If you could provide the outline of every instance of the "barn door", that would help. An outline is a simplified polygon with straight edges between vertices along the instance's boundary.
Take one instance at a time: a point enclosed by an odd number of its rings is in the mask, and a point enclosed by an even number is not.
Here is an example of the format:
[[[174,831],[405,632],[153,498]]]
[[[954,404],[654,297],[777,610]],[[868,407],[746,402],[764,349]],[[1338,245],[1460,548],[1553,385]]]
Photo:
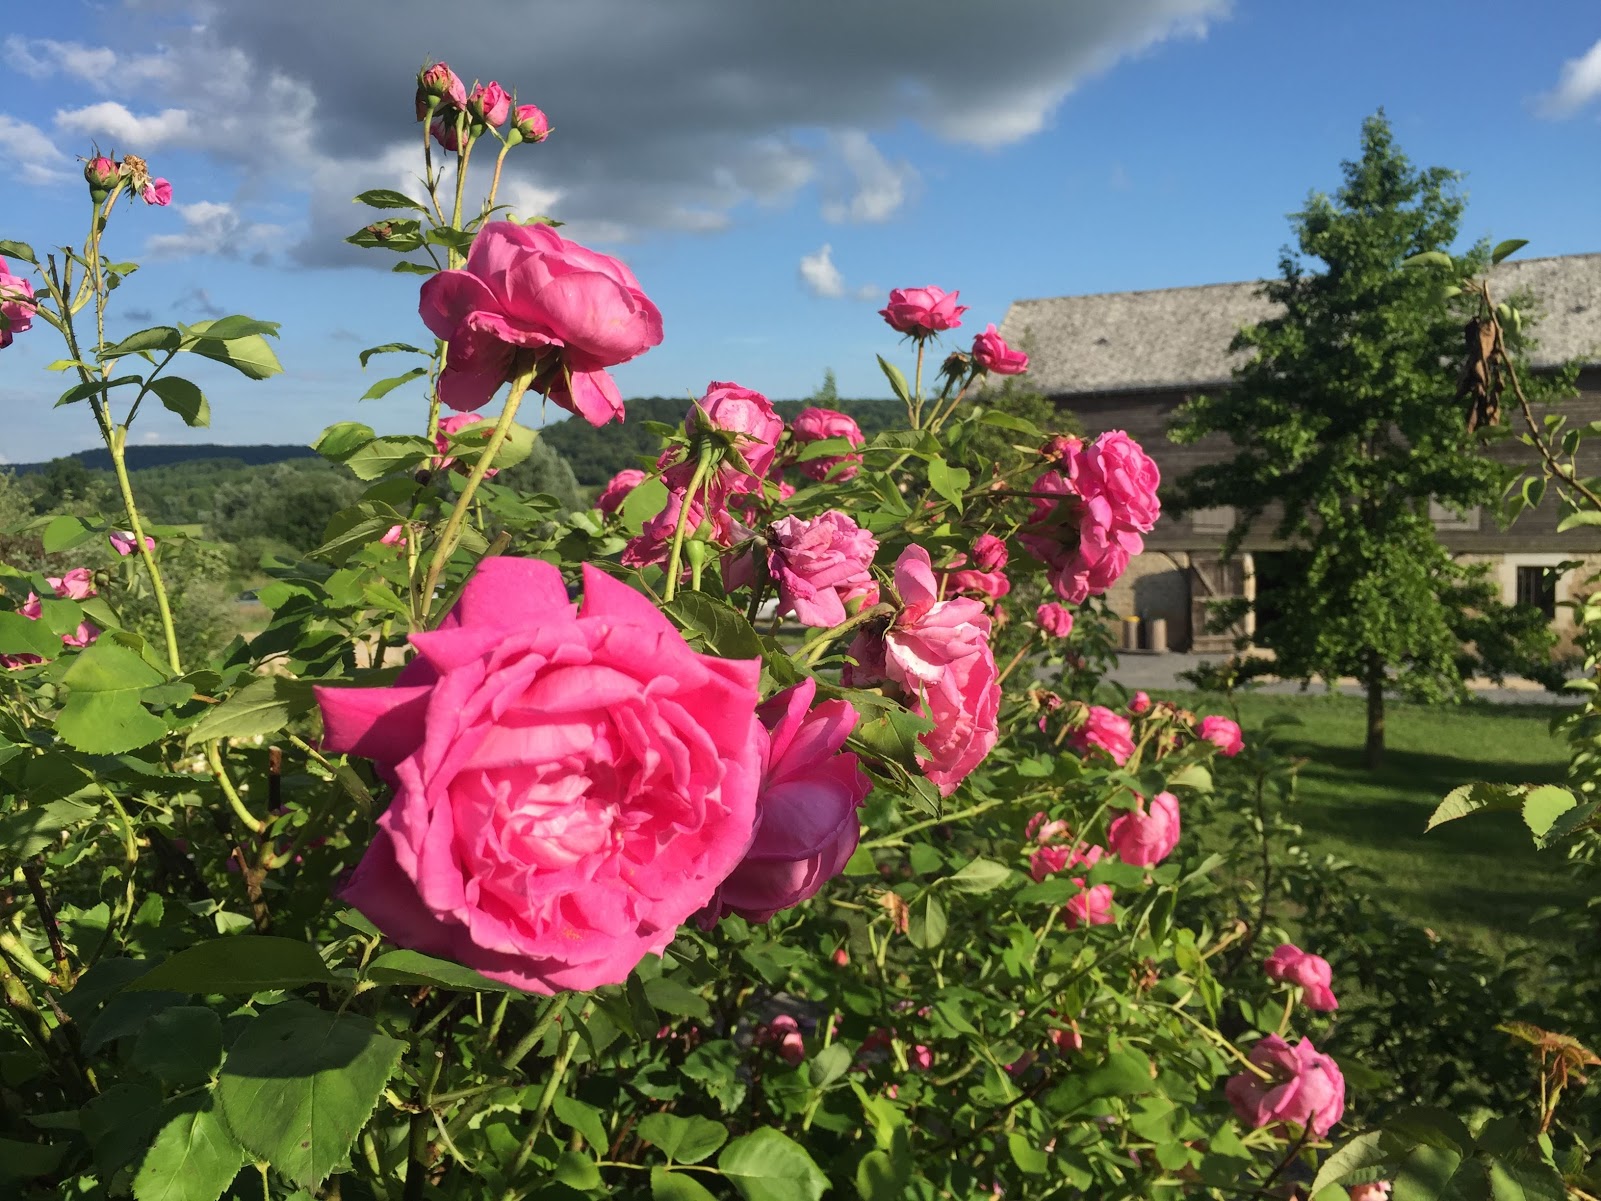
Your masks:
[[[1191,653],[1231,653],[1237,637],[1254,633],[1254,620],[1249,612],[1239,623],[1220,633],[1209,632],[1212,607],[1220,601],[1254,598],[1254,572],[1251,554],[1241,554],[1227,560],[1211,557],[1192,556],[1189,572],[1191,607]]]

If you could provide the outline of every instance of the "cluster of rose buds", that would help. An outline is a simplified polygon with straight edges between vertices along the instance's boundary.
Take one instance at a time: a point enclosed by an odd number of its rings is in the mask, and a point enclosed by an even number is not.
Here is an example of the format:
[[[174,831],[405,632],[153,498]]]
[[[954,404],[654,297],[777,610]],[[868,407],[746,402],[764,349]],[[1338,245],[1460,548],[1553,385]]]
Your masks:
[[[97,205],[103,204],[119,186],[126,186],[131,193],[137,195],[149,205],[168,206],[172,198],[172,186],[166,178],[152,177],[144,158],[131,154],[125,155],[120,163],[108,156],[97,154],[85,162],[84,177],[89,186],[92,201]]]
[[[550,134],[549,122],[542,110],[531,104],[515,105],[514,98],[498,82],[476,83],[469,93],[460,77],[443,61],[427,65],[418,75],[415,103],[417,121],[428,121],[431,136],[446,150],[458,151],[464,147],[464,135],[471,137],[493,130],[507,145],[544,141]]]

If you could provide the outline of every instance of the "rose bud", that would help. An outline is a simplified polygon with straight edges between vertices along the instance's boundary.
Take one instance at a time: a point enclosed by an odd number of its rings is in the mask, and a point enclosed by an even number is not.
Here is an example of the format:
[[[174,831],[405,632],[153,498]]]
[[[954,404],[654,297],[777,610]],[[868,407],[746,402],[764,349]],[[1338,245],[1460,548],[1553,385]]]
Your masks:
[[[523,141],[540,142],[549,137],[550,129],[547,117],[540,108],[531,104],[517,105],[513,114],[513,130]]]
[[[467,110],[475,123],[495,127],[505,123],[511,107],[511,98],[497,82],[492,81],[486,85],[475,86],[467,100]]]

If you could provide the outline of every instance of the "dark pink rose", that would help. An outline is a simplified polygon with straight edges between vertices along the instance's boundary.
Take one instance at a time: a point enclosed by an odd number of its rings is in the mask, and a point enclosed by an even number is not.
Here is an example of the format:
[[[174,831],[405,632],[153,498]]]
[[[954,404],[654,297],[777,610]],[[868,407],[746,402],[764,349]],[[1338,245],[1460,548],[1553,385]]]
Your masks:
[[[1075,929],[1081,926],[1088,926],[1112,924],[1115,920],[1112,910],[1113,891],[1111,885],[1102,883],[1085,889],[1083,879],[1075,878],[1074,882],[1080,886],[1081,891],[1065,903],[1063,910],[1063,922],[1066,929]]]
[[[460,110],[441,105],[430,123],[430,134],[439,145],[447,151],[456,152],[461,150],[465,132]]]
[[[946,595],[964,594],[998,600],[1010,592],[1010,582],[1005,573],[999,570],[983,571],[965,567],[966,555],[958,555],[951,568],[941,573],[945,580]]]
[[[775,696],[757,711],[771,735],[758,799],[756,835],[742,861],[722,883],[711,906],[714,911],[735,913],[759,923],[814,896],[827,881],[838,875],[857,846],[859,835],[858,811],[872,785],[854,755],[840,750],[858,720],[854,709],[841,699],[812,706],[817,684],[809,678]]]
[[[929,1071],[934,1063],[932,1050],[924,1044],[915,1044],[908,1049],[907,1058],[909,1069],[916,1071]]]
[[[87,566],[68,570],[62,577],[47,577],[47,581],[54,591],[57,598],[76,600],[84,600],[97,595],[93,583],[93,574]]]
[[[945,293],[940,287],[930,287],[895,289],[890,292],[888,305],[879,313],[896,332],[919,338],[926,338],[938,332],[958,327],[961,323],[960,318],[967,308],[956,303],[959,292]]]
[[[441,108],[463,109],[466,103],[466,89],[461,79],[443,61],[426,66],[419,74],[416,98],[416,120],[421,121],[426,119],[430,100],[437,100]]]
[[[711,419],[713,427],[733,435],[735,447],[756,476],[765,476],[772,463],[778,441],[783,432],[784,422],[764,395],[736,384],[713,381],[699,402],[700,409]],[[692,410],[685,429],[693,436],[696,417]]]
[[[1082,455],[1076,482],[1081,495],[1087,497],[1104,497],[1111,507],[1113,524],[1131,527],[1141,533],[1151,532],[1160,514],[1160,503],[1157,496],[1160,474],[1154,461],[1124,431],[1114,430],[1101,434]]]
[[[1345,1085],[1342,1074],[1333,1059],[1317,1051],[1310,1039],[1302,1039],[1293,1048],[1276,1034],[1269,1034],[1258,1042],[1248,1056],[1250,1062],[1268,1073],[1267,1080],[1253,1072],[1243,1072],[1229,1078],[1224,1093],[1240,1118],[1254,1128],[1288,1122],[1305,1127],[1317,1138],[1326,1135],[1343,1117]]]
[[[440,629],[411,636],[418,654],[389,688],[317,688],[328,749],[371,758],[394,795],[343,896],[399,945],[450,959],[519,988],[545,993],[621,982],[645,954],[662,952],[684,920],[707,903],[751,843],[766,734],[756,716],[759,660],[733,661],[695,653],[653,604],[625,585],[586,564],[582,606],[574,608],[559,570],[539,560],[484,558]]]
[[[727,464],[696,488],[694,497],[688,496],[688,486],[693,478],[693,464],[683,463],[664,471],[662,478],[669,490],[666,503],[661,512],[643,523],[640,533],[628,542],[621,559],[624,566],[636,568],[666,562],[670,556],[670,546],[682,512],[687,531],[698,531],[707,540],[721,547],[728,547],[752,537],[752,532],[735,519],[744,509],[745,494],[761,486],[759,479],[743,474]]]
[[[42,616],[42,602],[38,595],[30,590],[24,602],[16,611],[29,620],[40,620]]]
[[[514,127],[524,141],[541,142],[549,136],[550,128],[546,114],[536,106],[531,104],[517,105],[512,116]]]
[[[488,84],[475,86],[467,97],[466,109],[476,123],[498,128],[506,121],[511,109],[511,96],[496,82],[492,81]]]
[[[438,384],[441,401],[455,410],[470,411],[483,407],[529,356],[540,368],[533,386],[559,405],[598,426],[623,415],[622,397],[604,369],[633,359],[662,340],[661,315],[627,267],[618,260],[564,239],[548,225],[523,225],[503,221],[486,224],[475,237],[464,269],[443,271],[429,278],[421,288],[420,313],[429,330],[448,342],[447,364]]]
[[[124,530],[111,530],[108,534],[108,539],[116,553],[121,556],[126,556],[136,553],[137,545],[133,532]],[[146,550],[155,550],[155,540],[147,534],[144,539]]]
[[[844,413],[812,406],[799,413],[791,424],[792,436],[797,444],[804,445],[814,442],[844,438],[853,446],[860,446],[866,441],[856,421]],[[862,459],[858,454],[847,454],[803,460],[796,464],[801,472],[809,478],[820,481],[830,478],[840,481],[850,480],[857,475]]]
[[[4,259],[0,257],[0,350],[12,344],[15,334],[26,332],[30,327],[36,308],[31,280],[11,274]]]
[[[16,654],[0,654],[0,670],[21,670],[25,668],[44,664],[46,660],[38,655],[24,652]]]
[[[1129,713],[1136,715],[1142,715],[1151,709],[1152,701],[1148,694],[1143,691],[1136,691],[1131,699],[1129,706]]]
[[[1104,848],[1097,846],[1086,846],[1082,843],[1068,843],[1054,842],[1039,847],[1030,855],[1030,875],[1037,883],[1050,876],[1073,868],[1094,866],[1104,855]]]
[[[172,187],[169,181],[164,178],[155,178],[141,191],[141,197],[148,205],[159,206],[166,206],[170,204],[172,196]]]
[[[1001,337],[993,324],[989,324],[984,332],[975,336],[971,352],[973,360],[988,373],[1003,375],[1017,375],[1027,370],[1029,360],[1026,353],[1011,348]]]
[[[879,590],[869,570],[878,548],[877,540],[842,512],[831,509],[808,521],[790,515],[773,524],[769,533],[768,570],[779,591],[779,613],[793,612],[800,624],[824,629],[842,624],[847,618],[846,601],[875,601]]]
[[[1098,705],[1089,707],[1085,722],[1071,736],[1072,745],[1083,752],[1093,748],[1102,750],[1121,767],[1133,753],[1136,748],[1131,736],[1131,728],[1127,719],[1107,708]]]
[[[1338,1009],[1338,1002],[1332,991],[1332,968],[1324,958],[1304,951],[1293,944],[1281,944],[1264,962],[1264,969],[1269,978],[1301,988],[1305,1002],[1310,1009],[1327,1012]]]
[[[1212,743],[1225,756],[1232,757],[1240,753],[1244,748],[1243,736],[1239,725],[1231,719],[1218,715],[1210,715],[1203,718],[1199,727],[1199,735],[1202,740]]]
[[[982,571],[988,572],[1003,570],[1009,563],[1009,553],[1004,541],[992,534],[986,533],[975,542],[973,558],[975,566]]]
[[[1148,867],[1158,864],[1175,849],[1180,839],[1181,825],[1178,798],[1169,792],[1160,792],[1151,799],[1149,811],[1145,809],[1143,798],[1136,796],[1137,808],[1113,820],[1108,827],[1107,840],[1109,849],[1127,864]]]
[[[1047,602],[1038,606],[1036,612],[1036,622],[1042,631],[1055,637],[1066,638],[1071,634],[1074,624],[1073,613],[1057,602]]]
[[[609,516],[615,513],[630,493],[646,479],[646,473],[641,469],[628,468],[618,472],[606,485],[596,499],[594,507]]]
[[[1050,1040],[1060,1053],[1065,1054],[1081,1052],[1083,1048],[1083,1038],[1076,1022],[1071,1022],[1068,1028],[1058,1028],[1052,1029],[1049,1036]]]

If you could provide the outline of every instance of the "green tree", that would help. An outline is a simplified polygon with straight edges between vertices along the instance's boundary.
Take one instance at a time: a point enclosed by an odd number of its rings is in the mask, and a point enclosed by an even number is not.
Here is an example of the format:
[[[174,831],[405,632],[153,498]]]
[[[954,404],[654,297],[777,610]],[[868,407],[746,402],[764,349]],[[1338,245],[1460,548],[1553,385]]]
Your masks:
[[[1181,443],[1218,433],[1234,442],[1233,458],[1197,469],[1177,484],[1177,509],[1233,505],[1237,514],[1224,554],[1237,552],[1243,536],[1277,504],[1276,535],[1290,547],[1273,613],[1257,626],[1256,642],[1275,653],[1275,673],[1305,680],[1356,675],[1368,692],[1367,761],[1374,768],[1383,760],[1385,688],[1426,700],[1460,698],[1465,672],[1536,674],[1549,659],[1551,636],[1537,611],[1501,605],[1485,568],[1457,564],[1441,544],[1428,513],[1431,499],[1458,511],[1499,501],[1504,469],[1476,452],[1453,394],[1464,323],[1434,272],[1402,266],[1412,255],[1447,249],[1457,237],[1463,206],[1455,173],[1442,168],[1414,169],[1395,143],[1382,111],[1363,123],[1361,157],[1343,164],[1344,183],[1334,197],[1314,193],[1293,220],[1297,248],[1282,251],[1279,274],[1262,288],[1282,313],[1239,332],[1231,349],[1251,354],[1226,391],[1198,398],[1179,411],[1170,434]]]
[[[832,408],[837,405],[840,399],[837,388],[837,383],[835,373],[832,368],[826,368],[822,384],[810,397],[810,403],[822,407]]]

